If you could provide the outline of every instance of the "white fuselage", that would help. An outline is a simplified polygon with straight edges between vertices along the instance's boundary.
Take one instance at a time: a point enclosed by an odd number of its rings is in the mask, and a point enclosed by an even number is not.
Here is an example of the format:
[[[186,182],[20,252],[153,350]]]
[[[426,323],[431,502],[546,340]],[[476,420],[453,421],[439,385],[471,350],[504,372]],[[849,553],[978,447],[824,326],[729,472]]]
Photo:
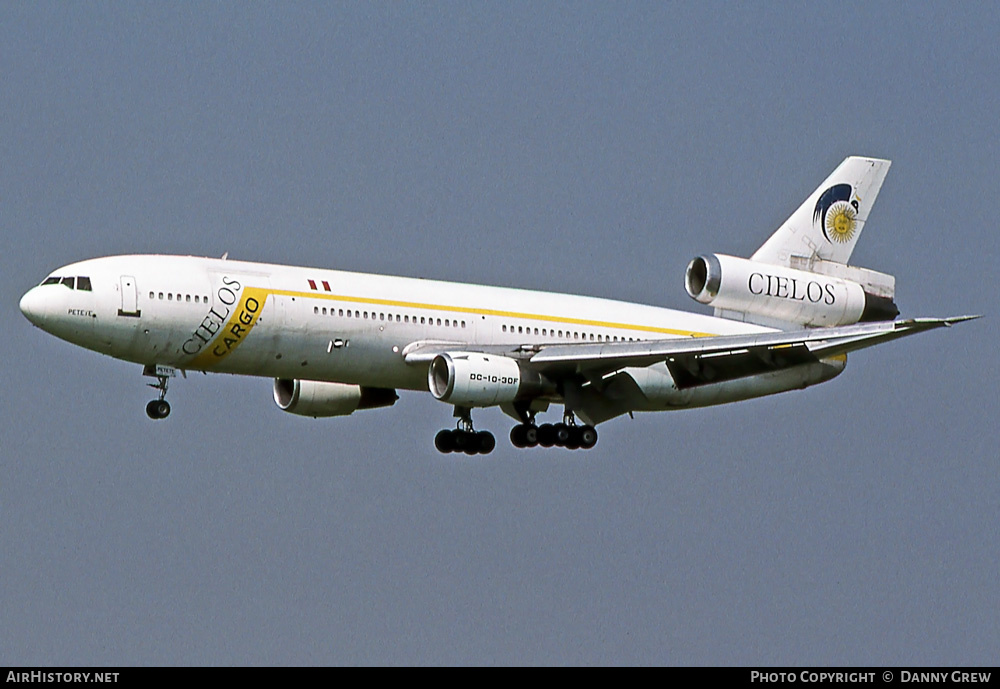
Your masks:
[[[769,329],[749,324],[668,309],[590,297],[409,278],[194,257],[137,255],[91,259],[65,266],[23,297],[20,308],[34,324],[65,340],[122,360],[195,370],[257,376],[347,383],[370,387],[427,390],[427,368],[404,361],[407,348],[426,343],[484,346],[645,340],[763,332]],[[631,372],[647,398],[637,409],[697,406],[768,394],[820,382],[840,372],[825,365],[679,392],[662,364]],[[88,278],[89,291],[67,283],[65,278]]]

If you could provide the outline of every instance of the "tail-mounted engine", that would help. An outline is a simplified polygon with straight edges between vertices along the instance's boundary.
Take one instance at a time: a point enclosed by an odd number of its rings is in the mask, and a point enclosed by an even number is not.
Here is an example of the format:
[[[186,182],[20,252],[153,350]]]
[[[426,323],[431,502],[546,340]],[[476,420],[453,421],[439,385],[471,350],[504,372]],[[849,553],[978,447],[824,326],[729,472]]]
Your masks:
[[[537,372],[522,367],[517,360],[505,356],[463,352],[446,352],[435,357],[428,370],[428,386],[433,396],[440,401],[464,407],[485,407],[538,396],[554,390],[554,386]]]
[[[273,394],[274,400],[278,407],[284,411],[295,414],[314,417],[348,416],[357,410],[392,406],[398,398],[395,390],[390,389],[363,387],[357,385],[305,380],[275,379]]]
[[[761,263],[746,259],[719,254],[697,256],[688,265],[685,277],[685,286],[689,296],[702,303],[714,306],[718,315],[767,325],[778,324],[795,324],[805,326],[836,326],[860,322],[892,320],[900,313],[893,300],[894,281],[891,276],[864,269],[840,265],[812,265],[813,271]]]

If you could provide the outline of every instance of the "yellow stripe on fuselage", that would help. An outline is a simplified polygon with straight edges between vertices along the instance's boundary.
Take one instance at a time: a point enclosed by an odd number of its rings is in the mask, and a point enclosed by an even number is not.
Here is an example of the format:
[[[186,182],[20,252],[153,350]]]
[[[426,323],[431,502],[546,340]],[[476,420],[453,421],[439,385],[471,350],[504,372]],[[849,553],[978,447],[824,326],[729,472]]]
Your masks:
[[[251,287],[246,287],[228,322],[208,344],[187,365],[194,369],[211,369],[234,351],[246,338],[256,324],[269,295],[335,301],[340,303],[374,305],[404,309],[413,309],[529,320],[561,324],[636,331],[688,337],[707,337],[712,335],[707,333],[651,326],[500,310],[352,296],[335,294]]]
[[[306,292],[287,290],[269,290],[273,295],[334,301],[349,303],[387,306],[392,307],[432,310],[477,315],[524,319],[557,323],[674,335],[696,337],[711,337],[712,333],[683,330],[653,326],[620,323],[587,319],[574,318],[500,310],[382,299],[333,294],[322,292]]]

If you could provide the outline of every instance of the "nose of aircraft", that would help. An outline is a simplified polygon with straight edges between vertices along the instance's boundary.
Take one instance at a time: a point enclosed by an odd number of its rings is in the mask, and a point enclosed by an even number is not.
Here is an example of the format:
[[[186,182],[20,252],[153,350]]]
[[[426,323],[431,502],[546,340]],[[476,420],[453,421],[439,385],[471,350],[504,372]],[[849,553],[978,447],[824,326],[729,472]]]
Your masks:
[[[38,286],[24,294],[20,301],[19,306],[22,313],[33,325],[40,326],[44,317],[45,305],[43,296],[39,292]]]

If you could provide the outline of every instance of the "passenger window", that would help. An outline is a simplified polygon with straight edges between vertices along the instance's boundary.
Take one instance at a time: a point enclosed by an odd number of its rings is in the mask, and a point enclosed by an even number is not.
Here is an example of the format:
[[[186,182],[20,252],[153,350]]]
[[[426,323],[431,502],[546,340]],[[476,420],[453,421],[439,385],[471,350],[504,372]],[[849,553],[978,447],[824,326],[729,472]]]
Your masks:
[[[71,289],[75,289],[75,278],[71,277],[62,278],[61,283]]]
[[[464,328],[466,327],[466,322],[463,320],[461,323],[461,327]]]
[[[158,298],[161,300],[165,299],[164,298],[164,292],[163,294],[162,292],[158,294]]]
[[[199,295],[195,295],[194,297],[194,301],[195,303],[199,303],[200,299]]]
[[[77,277],[77,289],[83,291],[92,291],[91,282],[90,277]]]
[[[154,292],[150,292],[149,295],[149,299],[152,300],[155,298],[155,294]]]
[[[168,293],[167,296],[168,301],[172,301],[173,297],[172,293]]]
[[[191,302],[191,295],[187,294],[189,295],[186,295],[185,301],[189,303]]]

